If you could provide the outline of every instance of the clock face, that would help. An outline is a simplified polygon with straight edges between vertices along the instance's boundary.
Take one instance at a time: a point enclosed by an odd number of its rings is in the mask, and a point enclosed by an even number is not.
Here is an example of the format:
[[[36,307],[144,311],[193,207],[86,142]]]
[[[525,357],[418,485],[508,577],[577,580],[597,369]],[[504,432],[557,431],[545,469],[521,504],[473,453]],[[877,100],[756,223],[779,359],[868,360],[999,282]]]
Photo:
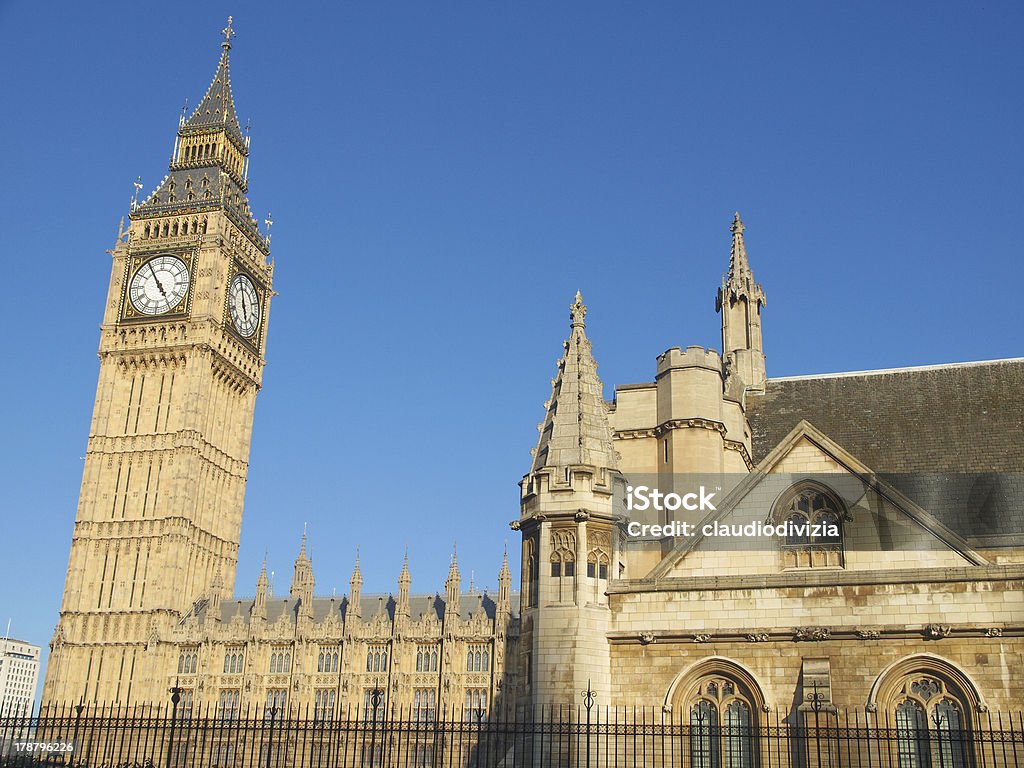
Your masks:
[[[228,302],[231,318],[238,332],[245,338],[249,338],[254,335],[259,325],[261,312],[259,296],[251,279],[243,274],[238,274],[232,279],[229,290]]]
[[[176,256],[162,255],[149,260],[138,269],[131,279],[129,287],[129,298],[134,308],[139,312],[146,315],[160,315],[178,307],[187,295],[190,283],[190,276],[186,264]]]

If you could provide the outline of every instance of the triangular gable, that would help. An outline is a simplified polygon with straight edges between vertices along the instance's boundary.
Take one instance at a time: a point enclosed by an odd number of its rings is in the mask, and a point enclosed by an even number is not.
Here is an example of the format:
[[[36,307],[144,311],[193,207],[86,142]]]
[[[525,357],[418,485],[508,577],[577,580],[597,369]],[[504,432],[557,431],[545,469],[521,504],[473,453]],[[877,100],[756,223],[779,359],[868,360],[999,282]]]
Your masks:
[[[914,527],[946,549],[957,554],[969,563],[975,565],[988,565],[988,561],[978,553],[959,535],[890,484],[878,477],[875,472],[805,420],[800,422],[738,485],[733,488],[712,513],[705,517],[697,526],[698,531],[708,523],[725,522],[749,496],[759,490],[780,470],[784,471],[786,460],[802,448],[812,447],[814,455],[822,458],[820,470],[804,470],[803,474],[812,475],[816,472],[829,475],[845,473],[862,484],[863,494],[873,494],[884,501]],[[670,577],[687,555],[698,550],[709,549],[706,537],[699,533],[682,541],[647,575],[646,579],[657,580]]]

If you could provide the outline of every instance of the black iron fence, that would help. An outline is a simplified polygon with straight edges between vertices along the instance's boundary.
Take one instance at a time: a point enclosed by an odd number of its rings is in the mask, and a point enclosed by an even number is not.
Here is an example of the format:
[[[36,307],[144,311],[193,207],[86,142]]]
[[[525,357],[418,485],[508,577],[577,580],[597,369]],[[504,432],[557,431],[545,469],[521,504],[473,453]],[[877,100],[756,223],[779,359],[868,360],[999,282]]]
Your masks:
[[[136,707],[90,708],[79,705],[45,709],[27,717],[0,712],[0,766],[71,766],[89,768],[325,768],[393,766],[403,768],[593,767],[646,766],[661,768],[1024,768],[1024,713],[977,713],[954,728],[938,718],[909,720],[879,712],[833,711],[759,713],[753,725],[715,724],[658,708],[593,706],[437,712],[420,708],[354,708],[343,710],[254,708],[248,709]]]

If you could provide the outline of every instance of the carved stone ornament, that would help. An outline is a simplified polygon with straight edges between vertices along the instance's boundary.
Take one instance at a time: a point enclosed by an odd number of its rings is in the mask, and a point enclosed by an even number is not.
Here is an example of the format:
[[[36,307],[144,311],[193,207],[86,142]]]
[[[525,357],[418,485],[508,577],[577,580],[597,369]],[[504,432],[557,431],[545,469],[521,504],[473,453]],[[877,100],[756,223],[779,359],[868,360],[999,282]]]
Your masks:
[[[639,636],[640,642],[645,645],[653,643],[657,641],[653,632],[641,632]]]
[[[933,624],[928,624],[923,631],[926,638],[934,640],[945,638],[949,636],[951,632],[951,625]]]
[[[510,528],[515,531],[520,530],[520,520],[512,520],[509,524]]]
[[[861,639],[878,639],[880,636],[880,632],[877,630],[857,630],[856,633],[857,637]]]
[[[1003,629],[996,627],[991,627],[986,630],[985,635],[988,637],[1003,637]]]
[[[699,643],[704,643],[710,640],[712,636],[707,633],[697,633],[693,635],[694,642]]]
[[[750,642],[767,642],[769,639],[769,635],[766,633],[750,633],[746,635],[746,639]]]
[[[831,636],[831,630],[823,627],[798,627],[793,629],[793,636],[795,641],[820,641],[829,639]]]

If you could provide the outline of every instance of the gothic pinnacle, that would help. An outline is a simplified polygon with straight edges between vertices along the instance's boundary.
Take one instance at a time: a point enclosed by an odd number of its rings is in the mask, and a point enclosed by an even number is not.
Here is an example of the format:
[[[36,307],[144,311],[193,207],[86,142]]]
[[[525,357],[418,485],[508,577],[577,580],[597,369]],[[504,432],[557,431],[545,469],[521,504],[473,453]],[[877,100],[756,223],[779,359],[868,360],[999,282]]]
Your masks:
[[[736,212],[730,230],[733,236],[730,258],[729,278],[739,277],[750,272],[750,268],[745,246],[743,235],[745,227],[738,212]]]
[[[577,290],[574,302],[570,307],[571,326],[574,328],[578,327],[585,328],[585,320],[587,312],[587,308],[583,303],[581,291]]]
[[[411,576],[408,565],[408,552],[406,551],[404,558],[402,567],[399,578],[399,584],[407,584],[411,582]]]
[[[360,568],[360,561],[359,552],[357,548],[357,553],[353,573],[349,583],[356,584],[362,584],[362,578]]]
[[[229,50],[231,47],[231,38],[235,36],[235,33],[232,26],[233,22],[233,18],[229,14],[226,27],[221,31],[224,36],[224,39],[221,45],[225,50]]]
[[[533,453],[532,472],[545,467],[565,467],[580,464],[617,469],[617,456],[612,445],[612,436],[603,395],[603,386],[597,373],[597,366],[585,328],[586,309],[581,292],[577,291],[574,301],[570,308],[571,330],[568,340],[563,345],[564,352],[558,363],[558,373],[552,383],[552,393],[545,405],[546,413],[540,428],[538,443]]]

